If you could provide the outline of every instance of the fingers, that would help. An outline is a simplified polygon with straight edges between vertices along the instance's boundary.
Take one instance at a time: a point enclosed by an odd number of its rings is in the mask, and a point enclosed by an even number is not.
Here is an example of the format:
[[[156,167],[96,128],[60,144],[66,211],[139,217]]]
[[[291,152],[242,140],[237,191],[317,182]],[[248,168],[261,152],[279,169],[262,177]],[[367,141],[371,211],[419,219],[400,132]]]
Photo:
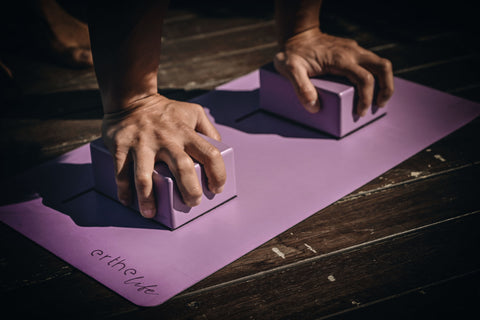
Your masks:
[[[389,99],[393,95],[394,89],[394,81],[391,61],[379,57],[373,53],[367,51],[358,62],[353,62],[346,63],[333,69],[333,73],[339,75],[347,77],[357,88],[358,99],[356,109],[358,115],[365,116],[369,108],[375,100],[375,104],[379,107],[384,107]],[[374,97],[375,81],[378,83],[378,91],[376,97]]]
[[[320,111],[321,106],[317,90],[311,82],[306,69],[299,60],[292,58],[287,62],[282,52],[276,56],[275,65],[278,71],[291,82],[298,98],[305,109],[311,113],[316,113]]]
[[[155,161],[155,154],[148,149],[136,149],[133,154],[134,160],[134,177],[139,209],[142,215],[146,218],[153,218],[156,213],[156,207],[153,186],[153,181],[152,177]]]
[[[208,188],[214,193],[220,193],[225,183],[226,174],[222,156],[216,148],[198,135],[198,131],[214,139],[220,140],[220,135],[207,116],[203,108],[196,104],[177,102],[158,97],[157,108],[152,108],[150,103],[147,108],[137,108],[135,112],[129,114],[122,118],[104,122],[102,130],[110,150],[115,160],[115,175],[118,188],[118,198],[125,205],[131,205],[133,197],[133,192],[136,191],[138,200],[139,210],[144,217],[151,218],[156,215],[156,202],[153,183],[153,174],[155,161],[160,160],[165,161],[174,177],[179,191],[185,204],[191,207],[198,205],[203,195],[203,189],[194,164],[193,157],[203,164],[207,178]]]
[[[185,147],[185,151],[179,146],[173,144],[162,151],[164,155],[161,160],[165,161],[170,169],[175,178],[179,190],[186,205],[193,207],[200,203],[203,191],[194,166],[194,163],[190,155],[203,164],[207,179],[209,190],[214,193],[218,193],[222,192],[226,179],[226,174],[224,162],[220,152],[213,146],[193,131],[188,143]],[[138,148],[132,151],[134,167],[134,178],[139,208],[142,215],[146,218],[153,218],[156,213],[156,207],[152,177],[155,161],[155,155],[151,150]],[[116,157],[116,165],[117,169],[116,179],[118,190],[118,197],[122,204],[127,205],[131,204],[132,200],[131,171],[128,159],[126,157]]]
[[[123,153],[117,152],[114,156],[115,174],[115,178],[117,186],[117,196],[119,200],[123,205],[127,206],[132,203],[132,187],[130,182],[131,174],[131,169],[127,153]]]
[[[220,151],[197,134],[197,133],[192,132],[185,147],[185,151],[178,146],[171,146],[163,151],[162,160],[166,162],[176,180],[177,185],[183,200],[187,205],[193,207],[200,203],[203,191],[194,166],[194,163],[191,157],[202,163],[207,177],[207,181],[209,190],[214,193],[222,193],[226,180],[226,172],[224,162]]]
[[[168,149],[164,149],[160,156],[162,160],[166,163],[175,178],[179,190],[182,196],[182,198],[185,204],[191,207],[198,205],[200,203],[203,191],[194,167],[194,163],[190,156],[186,153],[178,146],[172,144]]]
[[[361,116],[365,116],[368,110],[371,105],[373,100],[375,81],[374,76],[366,69],[359,65],[355,63],[350,63],[350,64],[343,66],[344,67],[335,73],[339,75],[347,77],[355,86],[357,90],[358,99],[356,107],[356,113]]]
[[[320,105],[317,92],[315,88],[311,82],[308,76],[306,69],[302,68],[294,67],[289,74],[289,78],[293,85],[296,93],[300,101],[306,110],[312,113],[316,113],[320,111]]]
[[[305,69],[301,68],[292,71],[290,79],[295,89],[296,93],[298,97],[305,109],[311,113],[316,113],[320,111],[320,103],[317,92],[310,80]]]
[[[364,117],[373,101],[379,107],[384,107],[394,91],[394,80],[391,62],[361,47],[354,41],[326,35],[318,32],[309,39],[292,37],[290,42],[286,44],[285,52],[280,52],[275,55],[274,62],[277,71],[290,80],[294,87],[297,95],[306,109],[311,112],[319,112],[320,104],[317,93],[308,76],[320,75],[328,73],[346,77],[355,85],[357,94],[356,113]],[[377,92],[375,98],[375,82],[377,82]]]
[[[207,177],[208,189],[214,193],[222,193],[227,177],[224,162],[220,151],[197,134],[193,133],[190,141],[186,146],[186,152],[198,161],[202,163]]]
[[[394,92],[394,82],[392,66],[391,62],[387,59],[381,58],[372,52],[364,49],[358,59],[358,65],[351,65],[349,68],[350,75],[346,75],[357,87],[359,100],[357,106],[357,113],[362,116],[366,114],[369,106],[374,103],[379,107],[384,107]],[[377,81],[378,91],[375,98],[373,96],[375,83],[375,79]]]
[[[393,94],[394,90],[394,83],[393,70],[391,62],[387,59],[381,58],[374,54],[370,52],[367,59],[363,63],[366,69],[372,72],[375,76],[377,80],[378,86],[378,90],[375,103],[380,107],[384,107],[386,103],[390,98]]]
[[[218,141],[221,141],[221,137],[219,133],[215,127],[208,118],[204,110],[200,105],[196,105],[197,110],[196,108],[198,114],[196,127],[195,130],[209,137]]]

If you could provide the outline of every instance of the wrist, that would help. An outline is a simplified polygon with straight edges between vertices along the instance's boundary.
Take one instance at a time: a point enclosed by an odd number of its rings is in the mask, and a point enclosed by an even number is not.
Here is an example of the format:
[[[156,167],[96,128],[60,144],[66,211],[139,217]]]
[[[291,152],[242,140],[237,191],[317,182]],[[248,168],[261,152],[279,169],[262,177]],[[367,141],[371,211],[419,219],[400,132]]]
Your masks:
[[[157,84],[158,68],[158,61],[154,59],[141,59],[135,55],[130,54],[129,50],[118,50],[116,54],[111,54],[107,60],[106,54],[97,55],[95,61],[95,71],[101,96],[104,113],[113,113],[130,107],[134,102],[155,94],[158,92]]]
[[[299,1],[281,0],[277,0],[276,5],[275,18],[277,26],[277,36],[280,47],[283,48],[286,42],[291,38],[306,31],[320,28],[320,10],[322,1],[318,0],[303,0]]]
[[[305,43],[307,43],[313,39],[315,39],[324,34],[321,31],[318,26],[313,26],[315,27],[308,28],[291,35],[290,37],[284,39],[283,43],[280,44],[280,48],[282,51],[286,51],[290,46],[290,49],[293,45],[294,47],[298,45],[298,42]]]
[[[116,105],[116,108],[112,107],[110,112],[104,112],[104,117],[102,118],[106,121],[114,121],[125,118],[139,112],[142,112],[155,106],[158,101],[163,100],[168,100],[167,98],[157,93],[153,93],[148,95],[142,96],[137,99],[131,100],[127,103],[125,100],[121,108]],[[107,107],[104,107],[104,111],[108,109]]]
[[[111,81],[100,83],[100,90],[104,114],[109,114],[118,112],[132,108],[132,106],[136,105],[138,101],[147,100],[147,98],[158,94],[156,74],[150,77],[147,76],[139,78],[130,76],[119,76],[118,78]],[[129,81],[122,81],[122,79],[129,79]]]

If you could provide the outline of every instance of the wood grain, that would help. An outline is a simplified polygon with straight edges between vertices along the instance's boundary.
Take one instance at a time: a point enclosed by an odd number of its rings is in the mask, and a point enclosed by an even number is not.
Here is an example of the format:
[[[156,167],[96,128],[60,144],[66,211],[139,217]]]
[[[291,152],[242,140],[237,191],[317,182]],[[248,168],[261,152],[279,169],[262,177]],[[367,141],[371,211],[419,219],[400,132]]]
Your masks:
[[[440,221],[435,224],[412,230],[394,237],[368,243],[358,248],[351,249],[347,248],[319,258],[298,262],[290,266],[270,270],[255,277],[250,277],[234,283],[179,296],[159,308],[144,309],[124,316],[134,316],[145,318],[161,315],[166,319],[188,319],[205,317],[209,319],[242,319],[246,313],[262,319],[313,319],[374,302],[376,300],[416,289],[431,283],[460,274],[478,271],[480,261],[474,249],[480,239],[476,227],[480,222],[479,213],[472,213],[455,219]],[[443,268],[436,268],[440,263]],[[446,237],[449,241],[443,242]]]
[[[445,316],[452,318],[478,317],[479,279],[480,262],[477,252],[480,224],[478,183],[480,160],[479,140],[479,119],[437,142],[333,204],[271,240],[157,308],[139,308],[3,224],[0,228],[1,307],[18,315],[81,318],[241,319],[421,319]],[[479,45],[474,41],[477,36],[469,6],[461,1],[448,8],[427,6],[421,2],[394,3],[369,0],[361,2],[325,1],[321,18],[323,31],[355,39],[359,44],[392,61],[397,76],[480,102]],[[212,6],[193,1],[175,1],[165,21],[163,40],[163,54],[159,72],[159,90],[173,99],[188,100],[223,83],[252,71],[271,60],[276,51],[272,4],[249,0],[239,3],[213,2]],[[2,101],[2,116],[0,120],[0,146],[3,151],[0,164],[0,178],[8,177],[90,141],[100,135],[101,103],[93,69],[71,70],[32,55],[15,53],[2,47],[0,56],[14,72],[17,85],[23,93],[16,101]]]

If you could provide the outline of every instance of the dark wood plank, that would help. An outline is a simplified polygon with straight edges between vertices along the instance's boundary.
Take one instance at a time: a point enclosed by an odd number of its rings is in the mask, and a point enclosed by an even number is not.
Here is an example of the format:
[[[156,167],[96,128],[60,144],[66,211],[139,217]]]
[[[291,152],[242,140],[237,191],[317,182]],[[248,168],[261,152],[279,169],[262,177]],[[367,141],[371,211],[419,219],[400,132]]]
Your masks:
[[[199,283],[181,295],[187,295],[225,285],[231,282],[247,281],[282,268],[295,268],[299,264],[348,250],[361,250],[366,245],[395,239],[424,226],[455,218],[473,211],[477,208],[477,192],[471,188],[471,181],[479,172],[479,165],[456,171],[456,175],[443,175],[402,186],[363,196],[359,198],[338,202],[275,238]],[[119,304],[125,309],[132,310],[137,308],[127,302],[117,302],[120,298],[116,295],[48,253],[25,240],[16,244],[15,249],[8,246],[16,236],[12,230],[1,233],[4,256],[4,271],[12,275],[11,281],[5,280],[6,291],[12,300],[21,299],[22,294],[37,294],[43,290],[61,292],[66,285],[84,286],[85,290],[92,290],[91,294],[63,302],[70,308],[56,310],[61,313],[88,305],[98,298],[94,293],[100,291],[107,306],[108,299]],[[46,301],[35,299],[30,309],[40,313],[55,306]],[[35,264],[15,259],[19,250],[25,253],[21,256],[34,258]],[[271,248],[277,248],[285,254],[284,260],[273,252]],[[99,310],[87,310],[103,314],[105,306],[98,303]],[[432,190],[431,185],[443,186],[438,190]],[[440,243],[448,245],[449,241],[439,238]],[[20,282],[16,280],[23,275],[29,275]],[[386,283],[384,287],[388,288],[390,284]],[[38,268],[39,264],[46,267]]]
[[[480,158],[476,140],[479,126],[477,121],[433,145],[322,211],[272,240],[206,279],[159,308],[147,309],[138,308],[4,225],[0,226],[0,260],[2,305],[32,315],[83,317],[105,317],[117,314],[127,317],[153,317],[186,319],[265,318],[356,318],[366,316],[378,319],[412,317],[426,315],[442,315],[444,309],[457,317],[475,308],[456,308],[456,302],[468,307],[478,299],[478,277],[479,263],[475,245],[478,241],[478,193],[475,188]],[[430,8],[417,1],[399,4],[368,0],[361,3],[345,1],[326,2],[322,14],[322,29],[333,34],[356,39],[359,43],[392,60],[398,76],[479,101],[478,44],[472,43],[473,23],[467,23],[475,11],[467,12],[462,2],[443,10],[441,6]],[[254,0],[231,5],[219,1],[212,7],[193,1],[176,1],[165,22],[160,88],[177,99],[187,98],[251,71],[270,61],[275,51],[272,16],[271,3],[251,10]],[[31,57],[11,55],[7,57],[26,96],[20,108],[10,108],[1,120],[0,146],[14,157],[2,157],[2,175],[11,173],[13,168],[26,168],[98,137],[101,113],[94,70],[69,70]],[[271,250],[274,246],[287,255],[282,259]],[[431,288],[440,288],[436,294],[430,295]],[[246,37],[253,29],[256,37]]]
[[[462,138],[462,136],[461,136],[455,140],[456,139],[453,139],[453,143],[450,145],[455,145],[455,141],[458,141],[465,138],[466,137],[468,137],[468,134]],[[437,161],[438,164],[447,166],[447,169],[450,162],[447,162],[445,163],[441,161]],[[438,159],[433,158],[432,160],[430,153],[429,154],[426,150],[423,154],[428,154],[432,161],[434,159],[436,160]],[[412,165],[406,167],[407,172],[410,172],[407,170],[411,170],[412,169],[407,169]],[[333,223],[333,220],[329,220],[330,223]],[[445,147],[445,150],[448,150],[448,147]],[[451,157],[446,156],[448,160]],[[306,247],[302,249],[307,251]],[[454,155],[455,151],[451,151]],[[306,251],[304,251],[308,253],[310,252]],[[349,199],[352,200],[354,199]],[[475,150],[474,148],[473,150]],[[468,152],[467,153],[468,155]],[[468,164],[468,161],[467,162]],[[271,255],[271,252],[270,253]]]
[[[340,200],[264,244],[233,263],[192,287],[189,291],[216,285],[290,264],[298,261],[377,240],[456,216],[475,211],[478,205],[478,191],[474,188],[475,182],[473,177],[478,176],[480,172],[480,164],[454,172],[399,186]],[[286,257],[281,257],[274,252],[273,248],[280,250]]]
[[[260,5],[247,2],[231,6],[220,3],[210,6],[206,4],[199,6],[192,3],[174,5],[169,12],[164,27],[163,44],[165,56],[161,60],[165,62],[172,58],[181,65],[183,59],[178,59],[185,56],[192,59],[201,54],[202,50],[208,51],[213,55],[218,54],[218,51],[225,51],[225,42],[233,43],[237,35],[249,35],[253,30],[258,37],[245,37],[244,42],[250,40],[253,44],[242,44],[235,46],[233,50],[240,48],[253,47],[257,46],[260,40],[265,39],[263,31],[257,29],[266,26],[270,38],[273,25],[271,4]],[[25,95],[36,94],[43,94],[61,91],[90,90],[96,90],[98,87],[93,69],[77,70],[54,64],[50,61],[31,55],[20,55],[16,52],[2,50],[1,55],[14,74],[16,82]],[[194,77],[187,72],[180,72],[184,79],[182,84],[188,83]],[[170,47],[179,49],[169,55]],[[177,88],[184,88],[185,86],[175,84]],[[256,64],[251,67],[249,71],[256,69]],[[218,45],[224,45],[223,50],[221,47],[217,48]],[[248,11],[250,7],[256,9]],[[202,78],[196,82],[203,82]]]
[[[476,163],[480,160],[480,150],[475,147],[476,143],[476,138],[479,134],[480,126],[480,119],[476,119],[471,123],[444,138],[421,151],[414,156],[408,159],[354,192],[351,196],[355,196],[359,193],[367,193],[373,190],[384,188],[403,183],[425,178],[442,172],[446,172]]]
[[[465,42],[463,37],[457,32],[449,32],[427,37],[421,37],[412,41],[406,42],[401,42],[397,43],[393,46],[380,47],[374,51],[380,55],[391,60],[396,74],[402,74],[414,68],[419,68],[423,65],[442,64],[476,55],[478,53],[476,49]],[[446,42],[450,45],[445,46]]]
[[[387,298],[383,300],[374,302],[369,305],[361,305],[358,307],[327,318],[332,320],[337,319],[347,320],[352,319],[442,319],[478,318],[480,316],[477,304],[480,297],[479,284],[480,286],[480,272],[476,271],[459,277],[455,277],[430,285],[417,288],[399,295]],[[447,303],[439,303],[439,301],[444,301]]]
[[[260,10],[251,10],[255,15],[236,12],[234,8],[227,6],[223,7],[223,12],[219,12],[213,8],[206,7],[202,11],[188,10],[184,19],[173,19],[169,17],[176,12],[176,8],[170,8],[167,19],[164,24],[164,28],[162,38],[166,44],[177,42],[186,42],[195,39],[202,39],[210,37],[214,35],[224,34],[241,31],[248,32],[253,29],[252,27],[259,25],[263,25],[267,22],[273,22],[273,11],[270,4],[264,3],[265,8],[260,8]],[[243,9],[249,9],[246,5]]]
[[[449,92],[460,97],[474,101],[480,101],[480,82],[476,82],[474,81],[462,87],[459,87],[447,90],[447,92]]]
[[[472,46],[477,46],[471,39],[475,39],[475,35],[478,35],[479,29],[476,23],[476,10],[473,2],[466,0],[455,1],[455,5],[449,6],[438,5],[429,1],[410,0],[399,2],[389,2],[374,0],[368,0],[360,2],[345,0],[325,1],[322,7],[325,14],[343,19],[354,25],[359,25],[377,35],[394,41],[410,41],[417,38],[454,30],[461,30],[466,40],[470,40]]]
[[[240,8],[221,6],[217,9],[210,7],[203,8],[202,14],[185,12],[175,15],[175,10],[172,18],[165,23],[162,62],[160,78],[165,78],[159,83],[160,88],[206,88],[211,89],[217,85],[254,70],[263,64],[271,61],[276,50],[274,27],[272,16],[271,5],[259,7],[258,3],[247,3]],[[81,70],[73,70],[27,56],[11,54],[7,52],[4,57],[16,76],[16,80],[25,94],[41,94],[63,91],[86,90],[94,90],[98,89],[93,69]],[[373,34],[364,30],[360,27],[345,23],[338,23],[329,29],[334,33],[344,36],[351,36],[364,45],[371,46],[384,45],[386,40],[380,40]],[[253,58],[250,68],[244,67],[238,72],[231,74],[236,67],[230,63],[235,60],[243,60],[244,64],[248,64],[251,54],[245,55],[241,54],[254,52],[256,48],[260,50],[259,54],[265,57],[259,61]],[[210,70],[209,77],[214,73],[217,78],[216,82],[201,76]],[[179,72],[179,67],[185,63],[185,70],[197,70],[197,72]],[[215,64],[202,65],[201,60],[214,60]],[[178,66],[170,72],[167,68],[173,64]],[[224,57],[229,55],[230,59],[217,59],[219,54]],[[219,73],[224,69],[231,70],[225,74]],[[172,77],[176,80],[171,83],[166,83]],[[265,55],[261,50],[269,50]],[[196,85],[192,86],[191,82],[195,81]],[[256,37],[250,37],[253,32]],[[248,11],[251,7],[255,8]]]
[[[101,133],[101,119],[79,119],[75,120],[53,119],[48,120],[34,119],[25,119],[15,120],[2,118],[0,121],[1,131],[0,144],[5,155],[0,158],[0,178],[3,179],[13,176],[33,166],[85,144],[99,137]]]
[[[403,78],[435,88],[442,91],[449,91],[466,87],[471,84],[478,82],[480,67],[480,55],[466,55],[456,59],[432,62],[431,64],[426,64],[405,69],[397,71],[397,75]]]
[[[0,285],[2,296],[13,290],[20,290],[23,288],[36,285],[60,277],[65,277],[75,272],[75,269],[68,265],[62,260],[57,258],[47,250],[37,245],[25,237],[21,236],[15,231],[2,223],[0,226],[1,248],[2,253],[0,263],[3,276]]]
[[[158,83],[160,88],[185,88],[186,90],[197,89],[212,89],[219,85],[251,72],[265,64],[271,62],[276,51],[275,47],[267,46],[266,47],[254,48],[253,51],[245,50],[240,50],[231,54],[225,54],[213,60],[190,61],[165,67],[160,69]],[[186,80],[184,73],[186,69],[191,76]]]
[[[59,318],[63,316],[75,319],[83,319],[88,317],[99,318],[104,318],[112,314],[126,312],[138,309],[115,293],[77,270],[73,270],[68,276],[60,276],[42,281],[34,285],[26,286],[16,290],[12,290],[2,293],[1,297],[2,301],[2,306],[8,307],[15,316],[44,316],[50,318]]]
[[[215,60],[223,56],[228,56],[247,51],[253,51],[257,48],[270,47],[276,48],[276,42],[275,27],[273,21],[269,21],[258,24],[250,25],[247,28],[235,28],[216,33],[204,35],[201,37],[192,37],[184,41],[175,41],[165,42],[162,48],[160,71],[172,65],[191,61],[199,63],[206,60]],[[256,38],[251,36],[252,33],[256,34]]]
[[[352,308],[436,282],[461,274],[475,272],[480,269],[480,261],[476,251],[480,235],[477,231],[480,221],[479,212],[444,221],[388,239],[373,242],[357,248],[342,250],[333,254],[301,262],[243,279],[237,282],[221,285],[205,290],[180,295],[158,308],[143,309],[125,314],[123,318],[134,317],[151,318],[161,316],[165,319],[192,319],[204,317],[210,319],[244,319],[250,317],[265,319],[314,319]]]

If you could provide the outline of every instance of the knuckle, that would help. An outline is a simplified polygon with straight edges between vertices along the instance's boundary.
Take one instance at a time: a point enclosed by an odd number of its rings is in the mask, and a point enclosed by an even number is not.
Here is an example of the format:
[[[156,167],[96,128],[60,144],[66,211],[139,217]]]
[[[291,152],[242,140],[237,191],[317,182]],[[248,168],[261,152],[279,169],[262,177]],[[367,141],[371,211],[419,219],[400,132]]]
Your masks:
[[[192,132],[193,129],[186,123],[184,122],[177,122],[176,125],[177,131],[182,132]]]
[[[391,71],[393,67],[391,61],[385,58],[381,58],[379,64],[382,71],[386,73]]]
[[[113,157],[117,160],[121,160],[126,158],[128,153],[121,149],[117,147],[115,147],[112,153]],[[117,172],[124,168],[116,168]],[[126,160],[123,164],[124,166],[127,165]]]
[[[275,54],[274,58],[275,62],[279,62],[284,63],[285,59],[285,53],[283,52],[279,52]]]
[[[128,130],[122,129],[118,129],[116,132],[109,137],[109,139],[112,144],[112,149],[115,151],[121,151],[124,145],[125,145],[125,141],[129,141],[130,137],[131,139],[131,134],[129,134]]]
[[[345,39],[345,45],[348,47],[358,47],[358,42],[356,40],[352,39]]]
[[[136,186],[139,191],[143,192],[151,186],[152,182],[152,176],[145,173],[141,173],[143,174],[136,174],[135,178],[135,182]]]
[[[217,148],[212,145],[210,145],[206,148],[205,153],[206,157],[211,161],[218,161],[222,156],[220,152]]]
[[[333,66],[341,66],[345,65],[351,61],[351,54],[343,50],[337,50],[333,52],[331,56],[331,61],[329,64]]]
[[[365,70],[366,71],[362,71],[364,72],[359,73],[359,77],[362,84],[366,86],[369,85],[373,85],[375,80],[374,76],[369,72]]]
[[[201,105],[193,103],[190,104],[191,108],[195,110],[195,112],[199,113],[203,113],[205,112],[203,107]]]
[[[191,158],[187,156],[180,156],[182,157],[178,157],[175,161],[175,168],[178,174],[181,176],[191,172],[192,171],[194,166],[193,162]]]
[[[292,57],[288,57],[285,62],[285,67],[288,72],[293,73],[297,72],[299,68],[300,64],[298,60],[295,56],[290,56]]]

